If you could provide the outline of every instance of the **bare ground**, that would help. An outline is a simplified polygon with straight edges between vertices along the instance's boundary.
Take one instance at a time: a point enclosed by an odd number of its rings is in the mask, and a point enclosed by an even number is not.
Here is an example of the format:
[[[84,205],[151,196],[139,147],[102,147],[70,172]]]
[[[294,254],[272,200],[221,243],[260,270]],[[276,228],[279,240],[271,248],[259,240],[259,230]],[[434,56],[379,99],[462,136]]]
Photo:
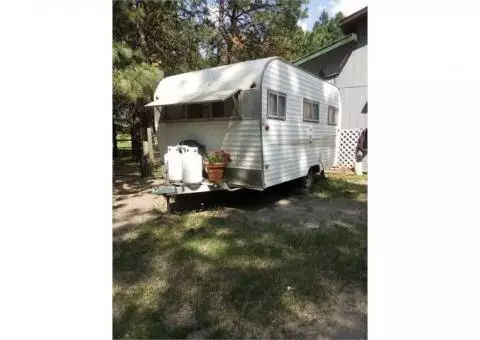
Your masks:
[[[142,179],[138,177],[121,177],[114,180],[113,189],[112,207],[113,211],[112,221],[114,229],[120,227],[128,225],[137,225],[152,219],[158,216],[159,211],[165,211],[166,207],[164,198],[150,193],[152,188],[161,184],[164,180],[156,179]]]
[[[322,225],[330,226],[335,224],[361,220],[367,222],[367,213],[366,194],[362,193],[353,201],[347,192],[333,200],[323,200],[329,196],[322,191],[306,194],[287,185],[282,185],[263,192],[248,191],[205,193],[181,197],[177,197],[176,210],[183,211],[214,209],[199,213],[203,215],[222,214],[216,209],[221,208],[224,214],[229,214],[237,217],[266,222],[277,222],[289,224],[293,224],[297,227],[316,228]],[[162,179],[151,179],[147,180],[136,177],[126,177],[114,180],[113,201],[113,229],[127,225],[132,226],[154,219],[166,212],[166,202],[163,196],[151,194],[151,189],[163,183]],[[365,178],[358,178],[347,175],[335,175],[335,178],[345,178],[353,185],[365,186],[367,183]]]

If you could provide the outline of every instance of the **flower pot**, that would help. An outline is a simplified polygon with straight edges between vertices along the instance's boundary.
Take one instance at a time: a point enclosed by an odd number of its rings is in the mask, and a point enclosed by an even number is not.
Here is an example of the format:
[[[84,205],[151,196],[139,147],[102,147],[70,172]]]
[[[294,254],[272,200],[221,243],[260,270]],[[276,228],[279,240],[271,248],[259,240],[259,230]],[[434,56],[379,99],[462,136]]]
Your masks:
[[[225,170],[226,164],[222,163],[215,163],[211,164],[207,164],[207,170],[208,180],[213,183],[217,183],[221,182],[224,176],[224,172]]]

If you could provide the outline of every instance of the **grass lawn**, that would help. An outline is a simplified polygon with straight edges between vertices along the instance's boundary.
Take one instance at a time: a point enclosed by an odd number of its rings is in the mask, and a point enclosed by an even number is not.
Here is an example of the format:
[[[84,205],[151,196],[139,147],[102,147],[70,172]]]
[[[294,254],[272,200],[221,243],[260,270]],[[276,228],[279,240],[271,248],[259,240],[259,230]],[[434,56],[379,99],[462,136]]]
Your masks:
[[[162,215],[155,221],[134,228],[114,231],[113,258],[113,338],[297,338],[312,337],[308,330],[314,329],[314,336],[332,336],[333,330],[345,324],[349,314],[363,307],[355,305],[355,301],[366,304],[367,274],[367,234],[366,221],[362,220],[314,229],[305,229],[275,222],[266,223],[248,219],[246,215],[220,209],[214,211],[185,213],[180,215]],[[332,205],[336,200],[366,202],[366,178],[331,178],[327,184],[317,184],[311,195],[321,204]],[[343,315],[340,310],[348,310]]]
[[[121,133],[117,135],[117,146],[119,150],[119,156],[114,159],[114,175],[123,176],[140,176],[140,164],[133,159],[132,148],[132,143],[130,134],[121,134]],[[159,178],[163,177],[163,170],[159,164],[154,163],[153,178]]]
[[[118,134],[117,137],[117,147],[120,149],[131,149],[132,147],[131,137],[130,134]]]

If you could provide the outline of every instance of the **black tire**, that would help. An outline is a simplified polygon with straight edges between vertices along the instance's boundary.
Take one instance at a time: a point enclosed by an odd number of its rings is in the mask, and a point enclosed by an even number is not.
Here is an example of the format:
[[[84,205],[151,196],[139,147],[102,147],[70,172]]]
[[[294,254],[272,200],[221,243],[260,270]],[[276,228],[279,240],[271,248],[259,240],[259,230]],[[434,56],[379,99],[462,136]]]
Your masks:
[[[314,168],[310,168],[307,175],[302,180],[302,188],[310,190],[312,187],[314,183],[315,177],[315,173],[313,169]]]

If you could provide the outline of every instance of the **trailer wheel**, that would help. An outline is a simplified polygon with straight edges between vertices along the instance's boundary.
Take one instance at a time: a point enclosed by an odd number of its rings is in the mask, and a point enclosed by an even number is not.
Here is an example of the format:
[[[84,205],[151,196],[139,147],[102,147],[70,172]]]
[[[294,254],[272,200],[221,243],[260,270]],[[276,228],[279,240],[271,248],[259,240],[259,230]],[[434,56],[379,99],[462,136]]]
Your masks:
[[[304,177],[302,183],[302,187],[306,189],[311,189],[312,185],[313,186],[315,175],[314,169],[312,168],[310,168],[308,173],[307,176]]]
[[[171,214],[175,212],[174,210],[175,208],[176,199],[174,196],[170,195],[164,195],[164,196],[166,200],[166,209],[168,214]]]

